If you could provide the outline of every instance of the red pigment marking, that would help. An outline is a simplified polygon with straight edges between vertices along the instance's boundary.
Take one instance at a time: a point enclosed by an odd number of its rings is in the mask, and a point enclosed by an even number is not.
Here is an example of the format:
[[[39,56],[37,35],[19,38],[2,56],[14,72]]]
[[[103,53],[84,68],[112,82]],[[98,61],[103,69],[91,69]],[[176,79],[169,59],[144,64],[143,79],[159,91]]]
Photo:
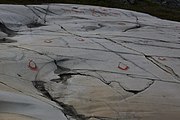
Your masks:
[[[159,60],[164,61],[167,59],[163,57],[158,57]]]
[[[38,68],[36,64],[33,60],[30,60],[28,66],[31,70],[36,71],[38,70]]]
[[[130,68],[128,66],[120,62],[118,66],[119,69],[124,70],[128,70]]]

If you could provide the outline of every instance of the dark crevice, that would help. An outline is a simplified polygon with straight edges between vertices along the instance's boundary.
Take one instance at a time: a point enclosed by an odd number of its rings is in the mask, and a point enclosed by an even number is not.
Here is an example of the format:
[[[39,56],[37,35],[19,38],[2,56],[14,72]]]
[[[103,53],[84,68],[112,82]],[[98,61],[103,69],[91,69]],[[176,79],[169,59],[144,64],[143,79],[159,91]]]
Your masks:
[[[52,101],[53,101],[59,105],[59,106],[63,108],[62,111],[67,118],[68,119],[67,115],[68,116],[72,116],[71,117],[77,120],[87,120],[91,118],[96,118],[102,120],[117,120],[114,118],[103,117],[97,116],[86,116],[82,114],[79,114],[73,106],[71,105],[66,104],[62,102],[58,101],[51,96],[49,92],[45,89],[45,85],[44,87],[45,82],[41,81],[32,81],[33,84],[36,89],[41,92],[44,96],[45,97],[51,100]]]
[[[40,55],[43,55],[53,60],[55,59],[50,56],[44,53],[34,50],[27,48],[19,46],[14,45],[10,45],[7,47],[12,47],[22,49],[33,52]]]
[[[135,94],[141,93],[142,92],[149,88],[155,81],[156,80],[149,80],[151,81],[147,86],[140,90],[136,90],[130,89],[125,88],[124,86],[119,83],[121,82],[115,81],[109,81],[107,85],[109,85],[109,87],[111,83],[114,82],[119,84],[119,85],[124,91],[129,92]]]
[[[44,16],[44,23],[48,22],[47,21],[46,18],[49,11],[49,6],[48,4],[46,11],[45,9],[46,12]]]
[[[180,84],[180,82],[172,81],[168,81],[157,78],[152,78],[141,75],[131,74],[116,72],[111,71],[99,70],[85,69],[71,69],[74,71],[82,71],[95,72],[106,73],[111,74],[115,74],[124,75],[129,77],[134,78],[144,79],[150,81],[156,81],[168,83],[176,84]]]
[[[41,92],[44,96],[52,101],[53,101],[63,108],[62,112],[63,112],[66,117],[67,115],[72,117],[76,119],[77,120],[87,120],[85,119],[86,117],[84,115],[78,114],[74,107],[70,105],[66,104],[65,104],[62,102],[60,102],[54,99],[45,88],[44,83],[46,82],[40,81],[32,81],[33,84],[36,89]]]
[[[81,76],[85,76],[92,77],[98,79],[104,83],[104,84],[108,85],[111,83],[107,81],[102,78],[97,77],[92,75],[87,74],[78,72],[73,72],[69,73],[64,71],[65,72],[63,72],[58,75],[60,78],[56,79],[52,79],[51,81],[59,83],[57,82],[60,82],[65,83],[67,80],[73,76],[80,75]]]
[[[0,43],[13,43],[18,41],[6,38],[2,38],[1,40],[0,38]]]
[[[76,16],[71,16],[72,20],[74,17],[74,19],[78,19],[87,20],[92,20],[92,19],[84,17]]]
[[[24,92],[20,90],[11,86],[10,86],[7,84],[1,81],[0,80],[0,84],[2,84],[16,91],[23,93]]]
[[[144,56],[146,56],[144,53],[131,48],[124,45],[113,40],[109,38],[103,37],[93,37],[83,36],[72,33],[68,31],[63,27],[60,25],[59,25],[61,28],[62,29],[68,33],[75,36],[80,37],[87,38],[91,38],[104,39],[111,42],[119,45],[123,47],[136,52]],[[111,50],[109,49],[108,49],[104,46],[103,46],[102,45],[102,43],[101,45],[102,47],[105,47],[105,49],[106,49],[108,50],[107,51],[112,52],[121,57],[123,56],[117,53],[114,53],[116,52]],[[150,72],[146,70],[133,62],[128,60],[129,62],[130,62],[141,69],[142,69],[149,73]],[[151,73],[149,74],[151,74],[157,78],[160,80],[158,81],[167,82],[160,79],[160,78]],[[124,60],[127,60],[127,59],[123,57]],[[180,57],[175,57],[178,58]],[[138,18],[137,19],[138,21]]]
[[[180,76],[176,73],[175,72],[172,68],[166,65],[165,65],[158,61],[153,58],[153,57],[145,55],[145,58],[149,61],[155,65],[159,68],[166,72],[167,73],[172,75],[176,80],[180,81]]]
[[[55,79],[51,79],[50,81],[58,83],[60,82],[65,83],[68,79],[72,77],[72,75],[70,74],[60,74],[59,76],[60,78]]]
[[[57,15],[57,13],[55,13],[48,8],[51,6],[49,5],[51,4],[46,5],[49,6],[49,7],[47,7],[48,9],[43,8],[38,6],[35,7],[36,10],[41,9],[42,11],[40,12],[45,11],[47,11],[43,13],[47,13],[47,12],[52,14]],[[48,15],[49,15],[49,14],[48,13]]]
[[[18,76],[21,77],[23,76],[17,73]]]
[[[134,15],[132,16],[135,16],[136,20],[136,25],[132,27],[126,29],[122,32],[126,32],[130,30],[137,29],[142,27],[139,22],[138,19],[138,17]]]
[[[31,8],[31,6],[25,5],[24,6],[26,7],[34,13],[34,15],[35,15],[40,19],[42,20],[42,17],[36,13],[33,9],[35,7]]]
[[[53,100],[53,99],[49,93],[47,92],[44,86],[44,83],[47,83],[43,81],[32,81],[33,86],[39,91],[46,97],[51,100]]]
[[[125,32],[126,32],[130,30],[141,28],[141,26],[142,25],[138,24],[134,26],[126,29],[122,31]]]
[[[0,31],[1,31],[5,33],[10,37],[12,37],[18,34],[17,33],[17,32],[8,28],[4,23],[0,22]]]
[[[43,23],[38,22],[37,18],[36,20],[32,20],[34,21],[28,24],[27,25],[28,28],[34,28],[43,26],[47,26],[44,24],[46,23],[45,19],[46,21],[46,14],[48,13],[43,13],[45,14],[45,18],[44,19],[39,15],[37,15],[39,14],[34,11],[37,10],[36,7],[31,8],[30,6],[25,5],[25,7],[26,7],[34,13],[39,19],[43,20]]]
[[[118,118],[103,117],[99,116],[86,116],[82,114],[79,114],[76,110],[72,105],[69,105],[59,101],[52,97],[48,91],[46,89],[44,85],[46,83],[42,81],[33,81],[33,84],[36,89],[41,92],[44,96],[45,97],[56,103],[61,107],[63,108],[62,111],[67,118],[68,119],[69,119],[68,116],[69,116],[77,120],[88,120],[92,118],[95,118],[101,120],[118,120]],[[131,92],[129,93],[137,94],[142,92],[148,89],[154,82],[155,81],[153,81],[147,85],[144,89],[140,90],[133,90],[125,89],[119,82],[115,81],[111,81],[106,85],[109,85],[111,88],[110,84],[114,82],[118,83],[126,92]],[[70,77],[74,75],[88,76],[95,77],[95,76],[90,75],[82,73],[65,73],[58,76],[63,77],[68,76],[68,78],[62,79],[65,81]],[[99,77],[98,79],[100,79]],[[103,82],[104,84],[104,81]]]
[[[106,117],[95,116],[91,116],[87,119],[94,118],[100,120],[120,120],[118,118],[114,118]]]
[[[63,67],[59,65],[58,64],[59,61],[55,60],[54,59],[54,63],[57,67],[57,68],[54,72],[55,74],[59,74],[59,75],[69,72],[71,69]],[[63,60],[67,61],[64,59],[63,59]],[[68,59],[67,58],[67,60],[68,60]]]
[[[168,45],[168,46],[159,45],[155,44],[151,44],[139,43],[134,42],[130,41],[126,42],[127,43],[131,43],[135,45],[149,46],[155,47],[162,48],[174,49],[178,49],[179,51],[180,48],[178,47],[172,47]]]
[[[121,54],[123,54],[128,55],[126,54],[130,55],[143,56],[140,54],[134,53],[122,52],[124,51],[120,52],[122,51],[117,51],[111,50],[111,51],[104,49],[88,48],[74,47],[63,46],[53,45],[27,45],[30,46],[37,46],[50,47],[55,47],[68,48],[66,47],[75,49],[88,50],[97,51],[108,52],[106,53],[111,52],[113,52]],[[96,60],[99,61],[101,60]],[[180,57],[179,58],[180,60]]]
[[[51,81],[59,83],[57,82],[60,82],[65,83],[67,80],[73,76],[78,75],[84,76],[88,76],[96,78],[100,80],[105,84],[111,87],[110,84],[114,82],[118,83],[121,88],[127,92],[134,93],[132,94],[137,94],[146,90],[147,89],[153,84],[155,80],[151,80],[153,79],[149,80],[152,82],[150,83],[144,88],[140,90],[137,90],[127,89],[120,84],[120,82],[116,81],[111,81],[109,82],[104,79],[101,75],[97,73],[101,78],[94,76],[82,73],[76,73],[78,72],[74,73],[64,73],[59,75],[60,78],[56,79],[52,79]]]
[[[66,104],[57,100],[51,96],[49,92],[46,89],[44,85],[46,83],[42,81],[34,81],[32,82],[34,86],[34,87],[44,95],[44,97],[45,97],[56,103],[61,107],[62,107],[62,110],[61,110],[67,118],[68,119],[69,119],[68,116],[69,116],[77,120],[87,120],[93,118],[95,118],[101,120],[116,120],[119,118],[109,118],[97,116],[88,116],[78,113],[74,107],[74,106]],[[65,71],[60,73],[56,71],[60,78],[58,79],[54,79],[50,81],[58,82],[62,82],[62,83],[67,81],[67,80],[73,76],[78,75],[84,76],[88,76],[96,78],[100,80],[105,84],[111,87],[111,83],[116,82],[114,83],[118,83],[121,88],[127,92],[132,93],[135,95],[140,93],[143,92],[151,87],[155,81],[156,80],[151,80],[151,81],[147,86],[140,90],[138,90],[128,89],[121,85],[120,82],[116,81],[112,81],[108,82],[105,80],[104,80],[102,76],[96,72],[97,74],[101,76],[101,78],[99,78],[95,76],[83,73],[77,72],[71,72],[70,74],[71,69],[62,67],[60,65],[59,66],[57,62],[70,60],[68,59],[63,59],[58,61],[54,60],[54,62],[57,67],[58,70],[59,68],[59,71]]]
[[[63,27],[64,26],[59,25],[61,28],[63,30],[69,34],[79,37],[83,37],[80,35],[78,35],[70,32]]]
[[[39,7],[33,7],[35,10],[39,12],[44,14],[43,22],[46,23],[47,21],[46,22],[46,17],[48,14],[49,11],[50,13],[49,9],[49,5],[47,5],[47,9],[46,9]]]
[[[143,91],[140,90],[127,90],[125,91],[135,94],[137,94]]]
[[[116,37],[120,38],[118,37],[123,38],[130,38],[137,39],[141,39],[147,42],[147,41],[150,42],[155,41],[156,42],[169,43],[176,44],[180,44],[180,42],[176,41],[168,41],[160,39],[156,39],[143,37],[133,36],[119,35],[113,37],[116,38]],[[122,40],[117,40],[120,41]]]
[[[28,28],[35,28],[43,26],[47,26],[44,24],[40,23],[36,21],[34,22],[32,22],[28,24],[27,25]]]
[[[103,28],[105,25],[99,23],[97,26],[84,26],[81,28],[86,30],[84,31],[95,31],[95,30]]]
[[[145,71],[150,74],[157,78],[159,78],[144,68],[140,66],[131,60],[127,59],[120,54],[115,52],[103,45],[98,42],[97,42],[93,40],[92,41],[101,46],[110,52],[111,52],[118,56],[122,59],[130,63],[143,70],[144,71]]]
[[[137,94],[143,92],[148,89],[154,84],[155,80],[151,80],[151,81],[147,86],[140,90],[138,90],[128,89],[121,85],[120,82],[116,81],[110,81],[110,83],[114,83],[112,82],[117,83],[118,83],[121,88],[127,92],[134,93],[132,94]]]

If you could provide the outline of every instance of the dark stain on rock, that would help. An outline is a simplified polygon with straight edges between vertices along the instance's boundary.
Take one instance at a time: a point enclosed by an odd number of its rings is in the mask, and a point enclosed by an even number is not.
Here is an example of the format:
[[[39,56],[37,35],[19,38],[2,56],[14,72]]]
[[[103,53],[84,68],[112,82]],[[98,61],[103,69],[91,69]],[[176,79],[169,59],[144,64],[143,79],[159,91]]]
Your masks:
[[[17,34],[16,31],[9,29],[4,23],[0,22],[0,31],[4,32],[5,33],[10,37],[15,36]]]
[[[31,28],[35,28],[43,26],[47,26],[44,24],[36,22],[33,22],[26,25],[28,26],[26,27]]]
[[[2,38],[1,40],[0,38],[0,43],[13,43],[18,41],[6,38]]]
[[[61,82],[64,83],[68,80],[68,79],[72,77],[70,74],[60,74],[59,77],[61,78],[55,79],[50,80],[57,83]]]

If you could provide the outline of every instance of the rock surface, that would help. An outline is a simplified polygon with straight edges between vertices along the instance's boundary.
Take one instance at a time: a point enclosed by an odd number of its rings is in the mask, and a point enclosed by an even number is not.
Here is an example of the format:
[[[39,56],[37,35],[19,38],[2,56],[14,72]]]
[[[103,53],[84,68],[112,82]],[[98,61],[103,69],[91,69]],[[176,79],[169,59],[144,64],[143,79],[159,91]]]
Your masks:
[[[180,23],[158,19],[158,18],[145,14],[125,10],[91,6],[56,4],[50,4],[48,5],[29,5],[25,6],[19,5],[0,5],[0,14],[1,18],[0,29],[0,120],[82,120],[157,120],[161,119],[166,120],[180,120],[180,56]]]

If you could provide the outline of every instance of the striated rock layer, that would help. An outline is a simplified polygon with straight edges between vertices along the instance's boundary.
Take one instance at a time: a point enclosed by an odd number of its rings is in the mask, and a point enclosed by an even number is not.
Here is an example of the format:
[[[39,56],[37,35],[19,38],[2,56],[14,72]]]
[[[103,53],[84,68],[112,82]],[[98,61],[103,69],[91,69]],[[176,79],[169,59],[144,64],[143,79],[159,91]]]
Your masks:
[[[157,120],[161,119],[166,120],[180,120],[180,28],[180,23],[158,19],[149,15],[125,10],[100,7],[77,5],[53,4],[48,5],[29,5],[25,6],[19,5],[0,5],[0,101],[0,120],[97,120]]]

